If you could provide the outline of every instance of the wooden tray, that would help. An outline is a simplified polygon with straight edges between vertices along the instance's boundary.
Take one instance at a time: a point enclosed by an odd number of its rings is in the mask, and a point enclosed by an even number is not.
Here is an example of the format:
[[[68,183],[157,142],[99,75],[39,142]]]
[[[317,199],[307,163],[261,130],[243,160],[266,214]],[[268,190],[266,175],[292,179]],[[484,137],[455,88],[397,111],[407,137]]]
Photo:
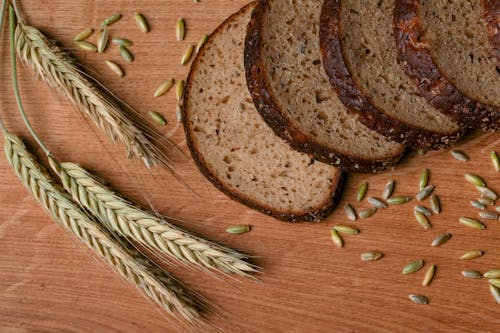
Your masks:
[[[469,171],[482,175],[494,189],[500,190],[500,175],[494,172],[489,159],[490,149],[500,150],[500,133],[470,137],[459,147],[472,158],[467,164],[454,160],[447,151],[430,153],[424,156],[410,154],[395,170],[379,175],[354,175],[349,177],[341,206],[354,200],[357,184],[366,179],[370,184],[369,194],[379,195],[388,179],[397,180],[396,193],[415,195],[419,174],[422,168],[431,169],[431,180],[442,200],[443,214],[431,217],[433,229],[426,232],[415,223],[412,212],[415,202],[381,211],[372,218],[352,223],[361,229],[360,235],[346,237],[345,249],[337,249],[330,240],[329,231],[334,223],[348,223],[341,208],[322,224],[285,224],[253,211],[228,199],[201,176],[190,160],[177,160],[178,171],[202,197],[196,197],[161,168],[147,171],[138,161],[126,161],[123,147],[110,145],[95,127],[73,110],[61,97],[22,68],[20,72],[22,95],[33,125],[45,142],[61,160],[78,162],[105,178],[120,192],[143,205],[152,204],[159,212],[186,220],[184,226],[208,238],[252,253],[265,271],[259,281],[223,279],[180,267],[167,266],[175,275],[207,298],[224,321],[213,316],[209,322],[222,325],[228,332],[492,332],[500,329],[500,307],[490,296],[486,280],[467,280],[459,272],[465,269],[489,270],[500,266],[500,222],[489,222],[487,231],[469,229],[458,224],[459,216],[476,216],[477,212],[469,205],[469,200],[477,197],[475,189],[463,180],[463,173]],[[0,332],[48,331],[101,332],[174,332],[177,327],[116,275],[94,260],[48,218],[14,176],[2,155],[0,159],[0,197]],[[150,97],[159,83],[166,78],[184,78],[189,68],[180,66],[180,56],[188,44],[196,44],[202,35],[211,31],[227,16],[237,10],[245,1],[214,0],[128,1],[107,0],[83,1],[51,0],[24,0],[21,8],[28,21],[59,41],[81,61],[93,68],[109,88],[145,115],[152,110],[165,114],[170,124],[162,130],[185,150],[182,128],[175,120],[175,97],[173,92],[157,100]],[[73,46],[72,37],[86,27],[97,27],[101,20],[114,12],[121,12],[125,17],[110,29],[112,36],[130,38],[137,43],[131,48],[137,60],[124,66],[128,75],[123,79],[116,78],[104,65],[104,59],[122,60],[112,46],[102,55],[84,53]],[[40,152],[29,138],[16,111],[11,91],[7,39],[4,33],[2,43],[0,78],[0,111],[9,129],[27,139],[31,147]],[[438,266],[436,278],[428,288],[420,287],[424,270],[406,277],[400,273],[404,265],[419,258]],[[131,17],[136,10],[144,13],[151,24],[151,34],[141,34]],[[239,236],[225,234],[224,229],[239,222],[253,225],[252,232]],[[360,252],[382,250],[386,256],[378,262],[364,263],[359,258]],[[186,41],[175,41],[175,23],[181,15],[187,22]],[[487,255],[474,261],[466,262],[457,260],[464,251],[481,248]],[[434,237],[445,232],[453,233],[452,239],[440,248],[429,247]],[[407,299],[410,293],[426,294],[431,302],[426,306],[415,305]]]

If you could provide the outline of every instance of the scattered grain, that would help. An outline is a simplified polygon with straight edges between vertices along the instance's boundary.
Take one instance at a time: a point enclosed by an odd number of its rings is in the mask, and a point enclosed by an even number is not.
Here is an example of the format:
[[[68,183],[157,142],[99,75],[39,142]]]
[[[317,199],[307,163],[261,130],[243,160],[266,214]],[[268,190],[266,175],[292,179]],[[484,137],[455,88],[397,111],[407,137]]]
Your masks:
[[[346,215],[349,220],[354,221],[357,219],[356,213],[354,208],[350,204],[346,204],[344,207],[344,210]]]
[[[145,17],[140,13],[135,12],[134,17],[139,28],[142,32],[147,33],[150,31],[150,27]]]
[[[94,29],[90,28],[88,28],[82,31],[74,37],[74,41],[77,42],[82,41],[86,39],[90,36],[91,36],[94,31]]]
[[[434,189],[434,187],[433,185],[429,185],[423,188],[417,193],[416,198],[418,201],[422,201],[426,199],[426,198],[430,196]]]
[[[483,256],[484,252],[481,250],[473,250],[465,253],[459,258],[462,260],[472,260],[480,257]]]
[[[452,156],[456,159],[463,162],[466,162],[470,160],[468,156],[464,153],[462,151],[456,150],[452,150],[451,153]]]
[[[446,233],[441,235],[440,235],[434,239],[431,245],[431,246],[436,247],[440,246],[447,242],[451,237],[451,235],[450,233]]]
[[[465,226],[476,229],[480,229],[482,230],[486,229],[486,226],[482,223],[481,222],[471,218],[465,217],[461,217],[459,220],[460,223]]]
[[[405,266],[402,272],[402,274],[406,275],[415,273],[419,271],[424,265],[424,264],[423,260],[417,260],[415,261],[410,263]]]
[[[480,279],[482,278],[482,274],[480,272],[473,270],[465,270],[460,273],[465,277],[471,279]]]
[[[378,251],[369,251],[371,252],[366,252],[361,254],[361,256],[360,256],[362,261],[373,261],[378,260],[383,257],[383,253],[382,253]]]

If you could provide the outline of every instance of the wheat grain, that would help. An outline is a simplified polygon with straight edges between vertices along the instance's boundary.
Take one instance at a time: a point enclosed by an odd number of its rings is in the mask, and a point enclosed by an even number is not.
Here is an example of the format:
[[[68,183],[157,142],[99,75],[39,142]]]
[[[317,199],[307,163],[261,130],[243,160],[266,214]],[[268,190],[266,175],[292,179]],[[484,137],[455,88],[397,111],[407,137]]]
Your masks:
[[[148,264],[148,260],[140,255],[130,246],[116,238],[107,231],[101,228],[98,222],[94,221],[85,213],[55,183],[36,159],[28,150],[20,138],[5,131],[5,152],[8,161],[17,176],[48,214],[69,233],[81,241],[97,255],[104,260],[119,274],[130,283],[146,294],[158,305],[171,314],[178,313],[190,322],[199,317],[198,307],[200,303],[176,280]]]
[[[88,210],[110,229],[123,236],[131,238],[144,245],[148,246],[184,263],[190,263],[198,267],[235,273],[241,276],[247,276],[251,272],[255,272],[257,268],[242,260],[247,256],[194,236],[170,223],[171,219],[161,217],[138,208],[116,194],[110,189],[102,184],[90,173],[75,163],[59,163],[51,157],[50,163],[55,172],[60,176],[64,187],[81,206]]]
[[[172,166],[162,151],[158,148],[157,144],[165,144],[171,147],[175,147],[172,143],[149,127],[137,113],[120,101],[109,92],[98,82],[83,72],[77,65],[65,52],[52,43],[36,28],[21,22],[17,25],[15,33],[16,49],[18,55],[26,65],[51,86],[61,91],[73,105],[93,120],[106,134],[114,142],[118,140],[127,147],[129,157],[140,157],[148,167],[160,164],[172,169]]]

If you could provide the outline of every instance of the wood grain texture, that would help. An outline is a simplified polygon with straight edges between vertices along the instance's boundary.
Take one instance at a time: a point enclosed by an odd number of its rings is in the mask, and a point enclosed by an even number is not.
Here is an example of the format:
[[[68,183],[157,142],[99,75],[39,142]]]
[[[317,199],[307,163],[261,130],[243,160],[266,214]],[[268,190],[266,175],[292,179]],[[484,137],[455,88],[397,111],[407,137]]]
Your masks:
[[[322,224],[286,224],[260,214],[230,200],[211,186],[199,173],[190,160],[176,160],[180,173],[202,197],[196,197],[161,168],[147,172],[138,161],[126,161],[122,147],[110,145],[95,128],[42,83],[34,80],[29,72],[21,70],[21,87],[27,110],[37,131],[60,160],[78,162],[107,179],[111,185],[128,197],[144,205],[152,204],[159,212],[186,220],[184,226],[210,239],[248,251],[256,256],[255,262],[266,269],[260,281],[221,279],[180,267],[167,266],[178,277],[206,297],[225,321],[222,326],[229,332],[492,332],[500,330],[500,307],[489,294],[486,281],[467,280],[459,274],[464,269],[486,270],[500,267],[500,222],[487,222],[487,231],[470,230],[458,224],[458,217],[478,214],[468,203],[477,193],[463,178],[463,172],[470,171],[481,174],[492,187],[500,191],[500,176],[493,170],[488,156],[491,149],[500,150],[500,133],[470,136],[459,148],[470,155],[471,161],[465,164],[454,160],[447,151],[429,153],[424,156],[412,154],[392,171],[374,176],[353,175],[349,177],[342,205],[353,201],[357,184],[366,179],[370,184],[369,195],[379,195],[388,179],[396,179],[396,194],[415,194],[421,168],[431,169],[431,180],[442,200],[443,214],[431,218],[433,229],[424,232],[414,221],[412,211],[415,202],[381,211],[372,218],[354,223],[362,232],[357,236],[347,236],[345,249],[335,249],[329,237],[329,228],[336,223],[348,223],[340,208]],[[174,332],[179,330],[140,295],[96,261],[44,214],[10,170],[2,154],[0,158],[0,332]],[[152,110],[164,113],[171,123],[162,130],[184,149],[183,132],[175,120],[175,97],[173,93],[158,99],[150,97],[159,83],[168,77],[183,78],[188,70],[180,65],[180,56],[189,43],[194,43],[245,2],[224,0],[203,1],[197,4],[190,1],[129,1],[103,0],[71,2],[64,0],[24,0],[21,7],[28,20],[69,49],[85,64],[91,67],[111,89],[144,114]],[[111,28],[111,35],[127,37],[137,42],[132,49],[137,60],[126,66],[127,76],[123,79],[115,78],[102,61],[106,59],[121,61],[115,49],[110,47],[104,55],[86,54],[76,49],[71,42],[74,35],[87,26],[96,27],[102,18],[117,10],[125,18]],[[9,65],[4,34],[0,59],[0,114],[13,132],[28,137],[15,110],[8,72]],[[436,277],[430,287],[420,287],[424,271],[404,277],[400,273],[405,264],[419,258],[438,266]],[[148,16],[152,29],[150,34],[140,34],[131,17],[136,10]],[[180,15],[187,19],[187,36],[184,42],[175,42],[175,22]],[[386,256],[378,262],[364,263],[359,260],[360,253],[372,249],[382,250]],[[224,230],[235,223],[248,223],[254,226],[250,233],[238,236],[226,234]],[[487,255],[474,261],[464,262],[457,259],[464,251],[481,248]],[[407,299],[408,293],[422,293],[430,298],[429,306],[417,306]],[[444,232],[453,233],[452,239],[440,248],[429,247],[433,238]],[[220,318],[210,317],[210,323],[220,323]],[[367,202],[354,205],[366,208]]]

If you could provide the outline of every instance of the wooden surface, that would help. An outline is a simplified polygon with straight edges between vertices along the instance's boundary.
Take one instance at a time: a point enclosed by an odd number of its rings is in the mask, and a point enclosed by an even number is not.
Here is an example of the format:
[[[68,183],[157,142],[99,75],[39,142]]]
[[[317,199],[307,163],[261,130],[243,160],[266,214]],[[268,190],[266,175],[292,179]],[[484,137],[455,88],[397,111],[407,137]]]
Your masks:
[[[111,185],[126,196],[144,205],[150,204],[161,213],[186,220],[183,226],[208,238],[252,253],[265,272],[258,281],[223,279],[180,267],[167,266],[176,276],[206,297],[219,317],[209,316],[209,323],[221,325],[227,332],[490,332],[500,331],[500,307],[490,295],[486,281],[466,280],[459,272],[465,269],[487,270],[500,267],[500,222],[487,222],[487,231],[469,229],[458,224],[458,216],[477,216],[469,201],[477,196],[472,186],[464,182],[462,174],[469,170],[481,175],[500,192],[500,175],[493,171],[488,155],[491,148],[500,151],[500,133],[470,137],[460,148],[472,157],[471,163],[462,163],[452,159],[447,151],[408,156],[394,171],[374,176],[355,175],[349,177],[341,205],[353,201],[356,185],[365,178],[370,184],[369,195],[379,195],[388,179],[397,180],[396,194],[415,194],[419,172],[423,168],[431,169],[431,180],[442,199],[443,214],[431,217],[433,229],[425,232],[414,221],[412,211],[415,202],[381,211],[372,218],[354,223],[362,232],[357,236],[347,236],[344,250],[333,247],[328,231],[334,223],[348,223],[341,208],[322,224],[287,224],[275,221],[228,199],[203,179],[190,161],[178,161],[177,166],[182,175],[202,197],[195,197],[164,170],[153,169],[149,174],[138,162],[126,161],[122,147],[112,145],[57,94],[35,80],[27,70],[21,70],[21,87],[25,105],[36,130],[60,160],[78,162],[108,180]],[[96,261],[44,214],[10,170],[2,153],[0,160],[0,332],[173,332],[182,329],[165,318],[137,292]],[[102,1],[24,0],[21,8],[28,20],[69,49],[85,64],[95,69],[106,85],[143,114],[155,110],[166,115],[171,124],[162,130],[185,150],[182,130],[175,120],[175,98],[173,92],[159,99],[150,97],[159,83],[168,77],[183,78],[188,70],[178,64],[184,48],[215,28],[225,17],[238,9],[245,1],[203,0],[195,5],[191,0],[163,1]],[[121,60],[113,47],[105,55],[87,54],[75,49],[71,41],[73,36],[84,28],[98,25],[101,19],[117,10],[125,17],[111,28],[111,35],[129,37],[137,43],[132,48],[137,60],[126,66],[127,76],[123,79],[115,78],[103,64],[103,59]],[[11,131],[29,138],[14,107],[8,71],[9,65],[4,34],[1,56],[0,114]],[[400,274],[404,264],[419,258],[438,266],[436,278],[428,288],[420,287],[424,270],[408,277]],[[144,12],[152,25],[150,34],[139,33],[130,16],[136,11]],[[175,42],[175,22],[179,16],[185,17],[188,26],[186,42]],[[254,225],[251,232],[242,236],[228,235],[223,230],[237,222]],[[364,263],[359,260],[360,253],[374,249],[383,251],[385,255],[379,262]],[[464,251],[481,248],[487,255],[474,261],[464,262],[457,259]],[[440,248],[429,247],[433,237],[445,232],[453,233],[452,239]],[[406,296],[412,292],[429,296],[430,305],[421,306],[411,303]],[[41,151],[28,139],[39,156]]]

